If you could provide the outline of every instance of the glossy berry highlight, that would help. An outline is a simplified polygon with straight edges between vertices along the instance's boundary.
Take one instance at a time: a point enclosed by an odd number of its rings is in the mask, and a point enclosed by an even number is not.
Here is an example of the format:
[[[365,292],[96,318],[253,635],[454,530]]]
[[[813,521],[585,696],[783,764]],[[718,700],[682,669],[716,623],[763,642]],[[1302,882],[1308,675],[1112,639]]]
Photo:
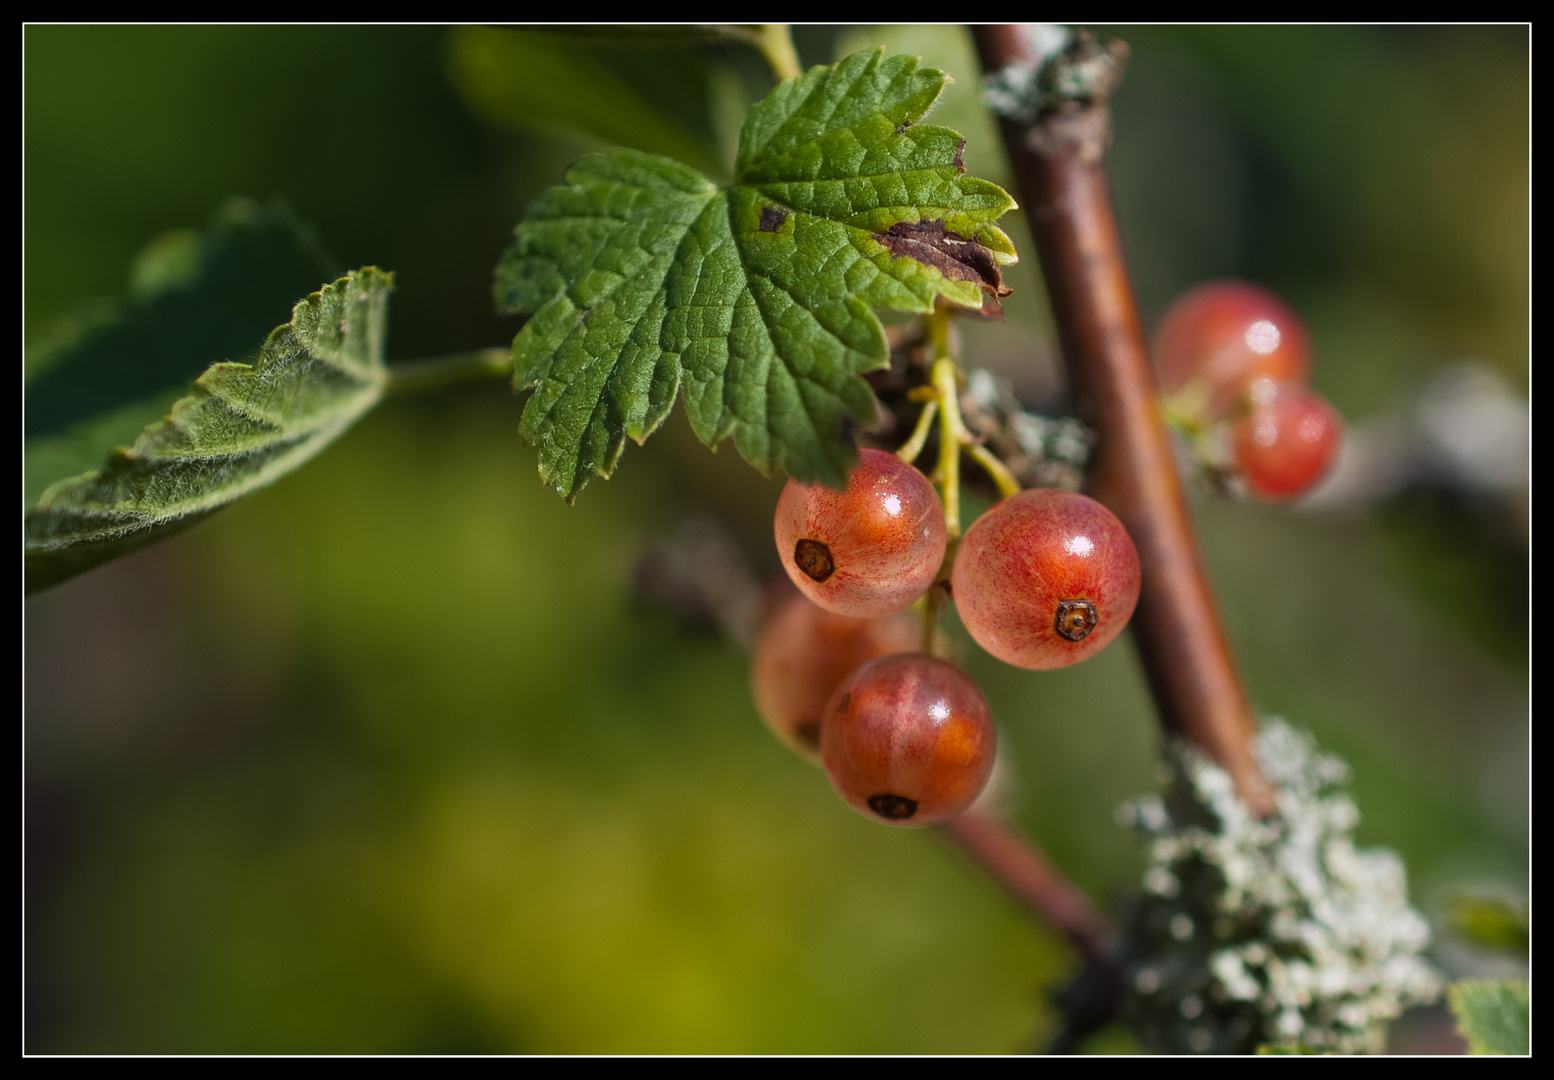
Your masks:
[[[881,616],[902,610],[929,588],[943,560],[947,540],[943,512],[935,489],[920,472],[894,455],[865,447],[844,491],[789,480],[779,499],[774,520],[775,543],[790,580],[813,602],[834,613],[861,618]]]
[[[1154,352],[1164,392],[1176,395],[1198,379],[1207,393],[1209,416],[1222,418],[1243,399],[1253,383],[1262,378],[1298,382],[1308,377],[1311,345],[1303,323],[1283,301],[1266,289],[1241,281],[1220,281],[1198,286],[1175,301],[1160,322],[1155,338]]]
[[[820,729],[825,707],[837,686],[860,666],[881,656],[914,649],[921,639],[921,623],[903,612],[876,619],[858,619],[827,612],[799,594],[789,598],[767,624],[755,648],[751,666],[752,693],[763,720],[779,739],[809,761],[820,763]]]
[[[972,637],[990,654],[1014,666],[1037,670],[1061,668],[1088,658],[1111,642],[1127,624],[1137,602],[1141,578],[1137,550],[1123,525],[1105,506],[1083,495],[1055,489],[1031,489],[1001,501],[973,523],[957,553],[952,579],[952,593],[959,617]]]
[[[1234,457],[1252,495],[1270,502],[1295,498],[1312,488],[1330,469],[1342,439],[1342,420],[1324,398],[1302,385],[1263,380],[1252,387],[1248,411],[1231,426],[1231,441]]]
[[[971,804],[986,785],[996,757],[996,730],[986,700],[973,680],[954,665],[923,653],[903,653],[877,658],[855,671],[832,695],[821,731],[821,751],[828,778],[841,796],[859,813],[886,824],[911,827],[931,825],[955,816]]]

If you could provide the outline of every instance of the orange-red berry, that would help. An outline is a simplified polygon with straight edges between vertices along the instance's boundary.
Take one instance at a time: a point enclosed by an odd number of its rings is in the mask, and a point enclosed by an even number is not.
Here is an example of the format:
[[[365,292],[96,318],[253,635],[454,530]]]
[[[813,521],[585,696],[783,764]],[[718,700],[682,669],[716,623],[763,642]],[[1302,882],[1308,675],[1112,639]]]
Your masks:
[[[894,455],[864,447],[844,492],[790,480],[780,496],[774,519],[775,541],[786,572],[803,594],[831,612],[856,617],[875,617],[902,610],[930,586],[943,560],[947,540],[943,511],[935,489],[920,472]]]
[[[987,702],[973,680],[952,664],[920,652],[883,656],[856,670],[832,695],[821,730],[822,755],[828,777],[841,796],[860,813],[881,822],[901,826],[927,826],[957,815],[974,801],[988,780],[996,755],[996,731]]]
[[[1030,489],[999,502],[972,525],[958,550],[952,577],[953,597],[959,617],[972,637],[993,656],[1018,667],[1041,670],[1064,667],[1092,656],[1117,636],[1132,615],[1140,590],[1140,566],[1136,549],[1124,526],[1105,506],[1083,495],[1056,489]]]

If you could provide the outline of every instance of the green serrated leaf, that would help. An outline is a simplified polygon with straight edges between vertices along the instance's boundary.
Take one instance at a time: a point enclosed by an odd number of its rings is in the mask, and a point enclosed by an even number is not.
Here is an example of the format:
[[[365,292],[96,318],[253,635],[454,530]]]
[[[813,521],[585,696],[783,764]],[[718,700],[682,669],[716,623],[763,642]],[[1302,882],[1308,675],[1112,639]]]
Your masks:
[[[1471,1054],[1490,1055],[1527,1055],[1530,1051],[1530,1007],[1528,986],[1523,981],[1460,981],[1449,987],[1448,998],[1460,1033],[1468,1043]]]
[[[849,425],[873,419],[875,400],[861,373],[886,365],[888,349],[874,308],[927,313],[939,297],[972,309],[1005,292],[999,267],[1016,261],[1013,246],[994,222],[1015,204],[997,185],[963,175],[960,135],[918,122],[944,88],[944,73],[876,49],[781,84],[749,113],[741,132],[736,183],[723,190],[684,164],[623,148],[585,157],[531,207],[497,269],[495,296],[500,311],[535,313],[514,341],[515,385],[535,388],[523,415],[522,435],[540,448],[540,476],[570,500],[594,475],[609,476],[628,437],[640,443],[662,423],[681,391],[694,431],[709,446],[731,436],[745,459],[767,474],[781,467],[799,479],[840,486],[855,458]]]
[[[100,470],[60,481],[44,492],[26,522],[27,591],[43,589],[191,524],[217,509],[293,471],[335,439],[380,399],[386,382],[383,353],[390,274],[368,267],[333,282],[294,306],[290,322],[270,332],[253,364],[226,362],[211,365],[164,419],[147,427],[131,447],[114,451]]]
[[[958,130],[969,141],[963,158],[969,172],[1005,185],[1014,179],[998,128],[998,119],[982,102],[981,69],[970,26],[917,24],[911,25],[858,26],[843,32],[835,43],[838,57],[866,48],[884,46],[888,52],[920,55],[924,62],[947,72],[951,80],[932,111],[935,122]]]

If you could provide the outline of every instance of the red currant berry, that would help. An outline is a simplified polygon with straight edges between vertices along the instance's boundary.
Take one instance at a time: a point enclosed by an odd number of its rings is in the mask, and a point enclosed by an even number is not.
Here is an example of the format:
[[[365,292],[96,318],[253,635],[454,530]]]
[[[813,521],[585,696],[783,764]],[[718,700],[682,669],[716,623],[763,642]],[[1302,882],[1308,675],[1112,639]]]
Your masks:
[[[830,613],[797,594],[786,602],[764,629],[754,651],[751,672],[753,696],[762,718],[780,739],[806,759],[819,764],[820,727],[825,705],[837,686],[858,667],[878,657],[915,648],[921,637],[921,623],[902,613],[867,621]]]
[[[1333,408],[1319,395],[1301,385],[1260,380],[1251,387],[1249,411],[1232,425],[1231,438],[1235,459],[1253,495],[1270,502],[1294,498],[1311,488],[1329,470],[1342,438],[1342,420]]]
[[[1223,416],[1242,398],[1255,380],[1302,381],[1308,376],[1310,350],[1309,339],[1301,320],[1277,296],[1259,286],[1237,281],[1221,281],[1200,286],[1177,298],[1158,326],[1155,342],[1155,357],[1165,393],[1175,395],[1195,379],[1202,380],[1210,397],[1209,410],[1213,417]]]
[[[975,521],[957,552],[952,578],[952,594],[961,620],[975,641],[996,658],[1018,667],[1039,670],[1062,668],[1092,656],[1117,636],[1132,615],[1140,590],[1140,566],[1135,546],[1121,522],[1105,507],[1087,496],[1056,489],[1031,489],[1001,501]]]
[[[947,540],[942,508],[934,488],[921,473],[892,454],[865,447],[844,492],[790,480],[779,498],[774,521],[775,542],[787,573],[799,589],[815,603],[835,613],[857,617],[875,617],[902,610],[930,586],[943,560]]]
[[[986,700],[972,679],[952,664],[922,653],[900,653],[875,659],[857,670],[833,692],[821,731],[822,756],[829,780],[845,800],[863,815],[897,826],[923,826],[946,820],[968,807],[986,785],[996,754],[996,732]]]

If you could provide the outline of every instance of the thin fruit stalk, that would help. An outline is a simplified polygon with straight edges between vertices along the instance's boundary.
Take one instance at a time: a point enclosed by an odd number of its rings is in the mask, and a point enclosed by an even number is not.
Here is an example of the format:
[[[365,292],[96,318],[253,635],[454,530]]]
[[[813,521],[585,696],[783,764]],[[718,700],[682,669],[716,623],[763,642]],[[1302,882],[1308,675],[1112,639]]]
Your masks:
[[[1039,254],[1077,408],[1101,439],[1088,481],[1092,494],[1121,518],[1139,549],[1143,585],[1131,625],[1163,726],[1185,734],[1208,751],[1232,777],[1243,800],[1261,815],[1275,812],[1273,791],[1257,767],[1250,744],[1255,722],[1202,561],[1122,253],[1104,169],[1104,156],[1109,140],[1109,96],[1119,77],[1124,48],[1104,49],[1080,34],[1064,55],[1047,63],[1072,63],[1069,79],[1040,80],[1061,89],[1044,92],[1033,119],[1001,118],[1002,132]],[[1025,35],[1017,25],[984,25],[974,31],[984,71],[1033,65]]]

